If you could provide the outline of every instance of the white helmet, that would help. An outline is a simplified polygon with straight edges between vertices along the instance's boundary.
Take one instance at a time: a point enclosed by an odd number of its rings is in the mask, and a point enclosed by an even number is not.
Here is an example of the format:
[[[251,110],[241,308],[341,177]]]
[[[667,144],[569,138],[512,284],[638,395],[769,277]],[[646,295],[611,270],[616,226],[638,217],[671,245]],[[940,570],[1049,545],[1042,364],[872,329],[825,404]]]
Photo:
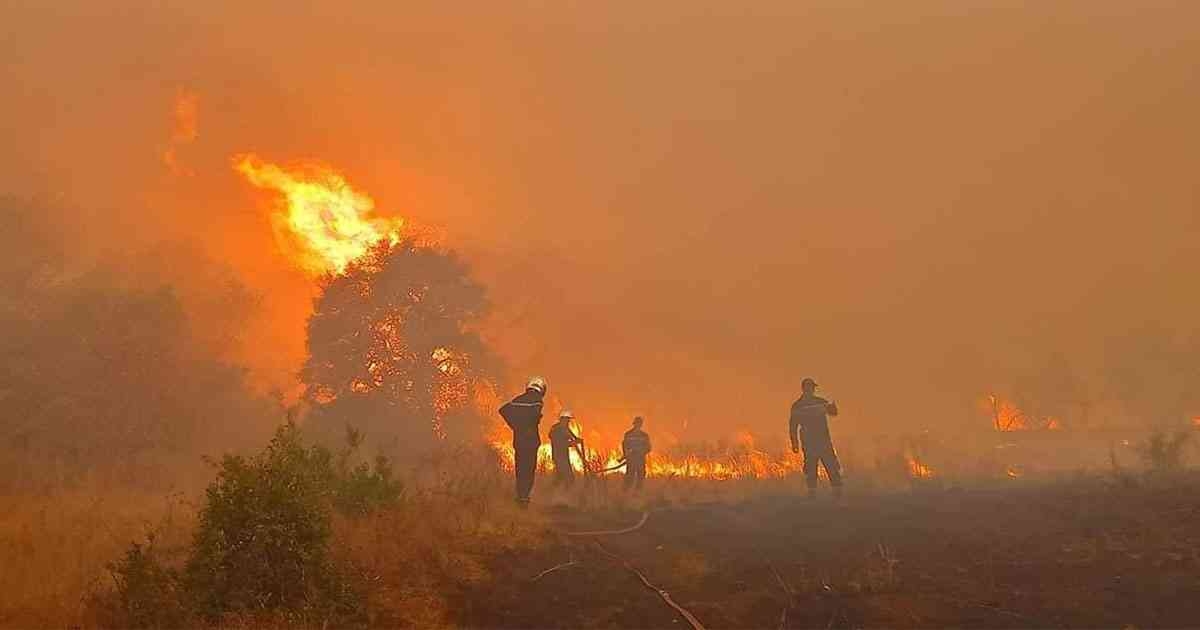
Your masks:
[[[534,376],[529,379],[527,386],[527,389],[537,390],[540,393],[544,395],[547,390],[547,384],[545,378],[538,376]]]
[[[568,409],[565,409],[560,412],[559,419],[561,420],[565,419],[568,420],[572,420],[576,418],[572,411]]]

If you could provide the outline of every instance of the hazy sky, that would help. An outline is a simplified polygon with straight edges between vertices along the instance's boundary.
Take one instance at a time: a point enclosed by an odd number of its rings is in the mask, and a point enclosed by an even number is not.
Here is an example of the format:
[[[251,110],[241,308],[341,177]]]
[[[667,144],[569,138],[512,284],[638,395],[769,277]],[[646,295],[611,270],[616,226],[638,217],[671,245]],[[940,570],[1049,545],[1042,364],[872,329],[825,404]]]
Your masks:
[[[969,396],[1003,379],[1007,369],[1042,351],[1085,357],[1118,335],[1148,323],[1193,331],[1200,316],[1195,280],[1200,269],[1200,36],[1200,3],[1136,1],[1019,2],[878,2],[336,3],[56,2],[0,2],[0,193],[42,197],[78,209],[79,243],[117,252],[163,241],[187,240],[234,266],[265,298],[266,323],[244,354],[266,378],[281,379],[298,364],[310,285],[277,254],[261,199],[229,166],[232,154],[251,151],[271,160],[319,159],[339,168],[386,211],[440,227],[489,285],[498,311],[486,331],[521,375],[538,371],[576,411],[615,423],[637,410],[677,432],[684,417],[711,433],[740,427],[781,432],[801,377],[814,375],[841,404],[849,426],[959,422]],[[174,172],[161,159],[172,143],[172,103],[181,91],[197,95],[197,138],[176,148]]]

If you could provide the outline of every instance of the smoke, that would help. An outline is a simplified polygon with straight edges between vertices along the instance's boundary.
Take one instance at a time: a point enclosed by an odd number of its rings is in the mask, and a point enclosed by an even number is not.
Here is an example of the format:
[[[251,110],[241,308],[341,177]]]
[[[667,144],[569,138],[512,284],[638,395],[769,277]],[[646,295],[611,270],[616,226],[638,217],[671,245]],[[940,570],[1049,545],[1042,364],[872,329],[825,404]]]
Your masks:
[[[261,440],[282,413],[277,403],[252,393],[243,370],[228,359],[247,316],[254,311],[256,299],[228,270],[183,248],[93,259],[82,257],[60,231],[61,219],[71,213],[54,206],[4,198],[0,200],[0,218],[7,227],[0,244],[0,325],[6,333],[0,341],[0,447],[5,488],[45,488],[103,479],[129,485],[156,488],[200,467],[199,455],[238,447]],[[185,279],[172,278],[172,264],[191,270]],[[159,273],[137,272],[151,262],[158,265]]]
[[[179,154],[182,149],[196,140],[198,133],[198,118],[199,104],[197,95],[181,88],[176,95],[172,112],[173,126],[168,146],[164,151],[162,157],[163,163],[172,173],[182,176],[193,176],[194,172],[182,164]]]
[[[648,429],[700,435],[784,432],[786,410],[803,376],[813,376],[842,407],[842,432],[959,426],[976,420],[979,399],[996,388],[1016,397],[1070,379],[1099,399],[1130,399],[1108,385],[1117,369],[1142,373],[1148,352],[1112,352],[1110,339],[1140,338],[1143,322],[1154,321],[1171,340],[1194,335],[1200,304],[1191,285],[1197,271],[1197,159],[1200,47],[1193,33],[1200,7],[1176,3],[1081,2],[1015,7],[1007,3],[926,2],[917,6],[829,3],[622,3],[477,7],[470,13],[428,5],[318,3],[302,12],[283,4],[120,3],[10,4],[0,10],[0,80],[12,87],[0,107],[0,192],[63,201],[82,210],[67,219],[72,246],[102,253],[185,243],[228,268],[261,302],[230,351],[263,389],[294,387],[314,287],[274,245],[269,214],[228,165],[231,155],[251,151],[273,161],[315,159],[335,166],[386,213],[441,227],[490,291],[495,310],[482,333],[519,377],[545,373],[554,394],[583,420],[616,428],[636,412],[648,415]],[[185,146],[189,177],[177,178],[161,159],[164,144],[174,147],[178,91],[195,96],[204,130]],[[197,265],[173,269],[183,285],[204,274]],[[1075,404],[1036,394],[1047,407]]]

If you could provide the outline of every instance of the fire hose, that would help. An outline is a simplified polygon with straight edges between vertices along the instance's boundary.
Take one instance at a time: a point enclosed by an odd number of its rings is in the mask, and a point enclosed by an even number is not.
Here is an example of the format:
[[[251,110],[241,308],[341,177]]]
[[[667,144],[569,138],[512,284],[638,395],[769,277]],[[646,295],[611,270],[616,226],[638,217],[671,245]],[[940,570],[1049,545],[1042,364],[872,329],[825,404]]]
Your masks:
[[[694,630],[706,630],[702,623],[686,609],[675,602],[667,591],[656,586],[647,579],[644,574],[628,561],[608,551],[597,541],[592,541],[596,548],[604,555],[621,564],[636,575],[645,587],[653,591],[667,604],[685,619]]]
[[[623,529],[607,530],[600,530],[576,532],[566,532],[566,536],[590,536],[613,535],[627,533],[634,531],[640,528],[647,522],[650,512],[644,512],[639,522],[632,526]]]
[[[576,441],[574,445],[577,453],[579,456],[583,466],[585,474],[594,474],[598,475],[603,474],[617,470],[625,466],[627,462],[626,458],[621,458],[617,463],[609,467],[597,471],[593,471],[585,450],[583,446],[583,442],[581,439]]]
[[[695,630],[706,630],[702,623],[686,609],[675,602],[667,591],[658,587],[650,582],[643,573],[628,561],[610,552],[597,541],[593,540],[595,547],[604,555],[610,559],[620,563],[627,569],[635,574],[644,586],[653,591],[669,606],[673,609]],[[566,532],[566,536],[598,536],[624,534],[640,529],[648,520],[650,512],[645,510],[637,523],[629,527],[619,529],[572,532]]]
[[[627,460],[623,458],[615,464],[607,468],[605,468],[597,472],[597,474],[602,474],[614,471],[619,469],[623,467],[627,464]]]

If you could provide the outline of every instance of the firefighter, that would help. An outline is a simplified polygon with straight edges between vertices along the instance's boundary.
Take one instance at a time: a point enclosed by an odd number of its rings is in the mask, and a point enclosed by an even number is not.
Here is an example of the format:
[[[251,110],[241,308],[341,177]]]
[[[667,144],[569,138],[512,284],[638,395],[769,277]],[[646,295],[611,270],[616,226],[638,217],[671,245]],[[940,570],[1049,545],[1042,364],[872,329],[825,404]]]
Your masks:
[[[574,414],[569,410],[563,410],[560,414],[558,422],[550,429],[549,438],[552,449],[552,456],[555,473],[555,486],[561,486],[570,487],[574,480],[574,473],[570,460],[570,452],[572,448],[578,446],[582,448],[582,439],[574,434],[570,427],[570,423],[574,418]]]
[[[647,433],[641,429],[645,420],[639,415],[633,419],[632,428],[624,434],[622,445],[623,455],[626,461],[625,487],[640,490],[646,477],[646,457],[651,451],[651,442]]]
[[[842,481],[840,464],[832,443],[827,416],[837,416],[838,410],[836,404],[816,395],[817,384],[811,377],[802,380],[802,396],[791,406],[789,432],[793,453],[799,452],[803,448],[803,465],[809,496],[815,497],[818,481],[818,464],[823,465],[829,478],[835,496],[841,497]]]
[[[539,424],[542,417],[543,403],[547,388],[546,380],[541,377],[532,377],[528,382],[526,391],[501,407],[499,412],[513,432],[513,437],[516,501],[523,506],[528,505],[534,483],[537,461],[537,452],[540,445]]]

